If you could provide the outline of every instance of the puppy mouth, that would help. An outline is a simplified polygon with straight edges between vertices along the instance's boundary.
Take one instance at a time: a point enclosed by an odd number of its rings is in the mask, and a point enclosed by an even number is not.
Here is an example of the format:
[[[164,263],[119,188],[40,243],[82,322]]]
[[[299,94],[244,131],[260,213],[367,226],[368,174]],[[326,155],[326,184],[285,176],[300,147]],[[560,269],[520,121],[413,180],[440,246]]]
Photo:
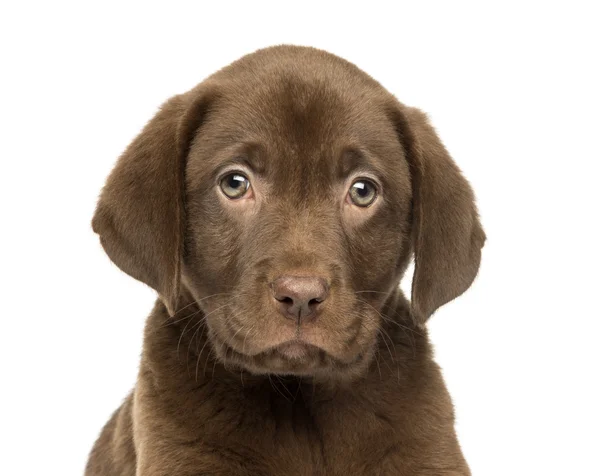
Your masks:
[[[331,315],[319,315],[324,324],[312,321],[305,324],[295,324],[290,320],[278,320],[282,316],[276,315],[273,320],[263,320],[263,328],[258,331],[243,321],[223,318],[229,314],[219,314],[209,311],[207,315],[208,336],[214,355],[226,366],[244,370],[256,375],[289,375],[330,379],[344,379],[359,375],[367,369],[376,350],[377,335],[374,315],[369,320],[361,308],[357,308],[354,314],[347,313],[343,326],[337,327],[327,320]],[[233,316],[240,316],[241,312],[230,311]],[[372,322],[371,326],[365,325],[365,321]],[[274,321],[277,325],[266,325]]]
[[[315,357],[322,350],[315,346],[298,339],[295,339],[276,346],[272,350],[272,352],[276,353],[287,359],[294,360]]]
[[[347,360],[343,360],[330,354],[321,348],[300,339],[293,339],[276,345],[253,355],[240,352],[214,334],[214,347],[220,349],[220,358],[224,361],[244,368],[254,374],[268,374],[291,375],[302,377],[310,377],[334,368],[341,373],[358,365],[366,358],[366,354],[360,353]]]

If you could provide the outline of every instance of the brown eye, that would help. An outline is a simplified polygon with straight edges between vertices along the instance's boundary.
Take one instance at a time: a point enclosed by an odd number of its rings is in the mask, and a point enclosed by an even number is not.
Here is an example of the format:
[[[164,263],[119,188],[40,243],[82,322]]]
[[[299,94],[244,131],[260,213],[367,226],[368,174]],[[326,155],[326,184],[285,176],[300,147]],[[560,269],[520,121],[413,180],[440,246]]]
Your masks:
[[[365,179],[360,179],[353,183],[348,193],[350,199],[352,203],[360,207],[367,207],[373,203],[377,196],[377,189],[374,183]]]
[[[241,198],[246,194],[250,187],[250,182],[246,176],[238,172],[234,172],[228,174],[221,179],[220,186],[221,189],[226,196],[231,199],[237,199]]]

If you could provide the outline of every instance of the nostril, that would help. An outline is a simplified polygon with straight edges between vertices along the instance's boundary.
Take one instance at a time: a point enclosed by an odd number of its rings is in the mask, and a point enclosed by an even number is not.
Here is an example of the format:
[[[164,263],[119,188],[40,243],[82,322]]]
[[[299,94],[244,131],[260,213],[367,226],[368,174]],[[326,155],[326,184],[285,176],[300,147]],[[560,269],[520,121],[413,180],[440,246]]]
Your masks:
[[[306,276],[291,276],[282,276],[272,282],[270,286],[272,290],[274,299],[279,303],[279,308],[280,312],[288,317],[302,320],[314,317],[319,312],[321,303],[326,300],[329,293],[329,287],[326,280],[320,277]]]

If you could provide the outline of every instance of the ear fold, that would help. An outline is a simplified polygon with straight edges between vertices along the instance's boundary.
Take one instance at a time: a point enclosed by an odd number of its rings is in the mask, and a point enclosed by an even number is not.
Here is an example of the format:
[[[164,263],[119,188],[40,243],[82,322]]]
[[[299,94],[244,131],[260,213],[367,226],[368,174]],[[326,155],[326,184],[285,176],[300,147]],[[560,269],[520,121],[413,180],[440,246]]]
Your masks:
[[[172,315],[176,311],[180,284],[180,266],[183,249],[185,222],[184,191],[185,179],[185,162],[190,143],[202,120],[208,101],[207,95],[193,90],[184,95],[176,96],[165,103],[154,117],[128,147],[118,160],[103,189],[92,222],[93,230],[99,234],[101,243],[111,260],[123,271],[155,289]]]
[[[485,235],[480,223],[472,189],[451,158],[424,114],[417,109],[402,106],[395,116],[399,135],[407,153],[413,183],[413,219],[412,240],[415,259],[415,269],[413,278],[411,304],[413,316],[419,324],[423,324],[436,309],[457,297],[469,288],[478,272]]]

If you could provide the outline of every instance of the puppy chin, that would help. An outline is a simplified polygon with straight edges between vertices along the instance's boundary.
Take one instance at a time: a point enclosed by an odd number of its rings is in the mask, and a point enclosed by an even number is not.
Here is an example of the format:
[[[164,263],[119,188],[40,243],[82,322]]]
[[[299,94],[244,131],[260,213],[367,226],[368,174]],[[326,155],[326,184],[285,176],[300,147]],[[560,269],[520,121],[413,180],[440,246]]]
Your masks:
[[[327,381],[348,381],[365,373],[374,354],[372,349],[340,359],[329,354],[317,346],[298,340],[291,340],[272,347],[256,355],[248,355],[240,352],[226,342],[220,341],[218,337],[214,336],[213,346],[219,358],[225,366],[241,368],[254,375],[271,375],[292,376]]]

